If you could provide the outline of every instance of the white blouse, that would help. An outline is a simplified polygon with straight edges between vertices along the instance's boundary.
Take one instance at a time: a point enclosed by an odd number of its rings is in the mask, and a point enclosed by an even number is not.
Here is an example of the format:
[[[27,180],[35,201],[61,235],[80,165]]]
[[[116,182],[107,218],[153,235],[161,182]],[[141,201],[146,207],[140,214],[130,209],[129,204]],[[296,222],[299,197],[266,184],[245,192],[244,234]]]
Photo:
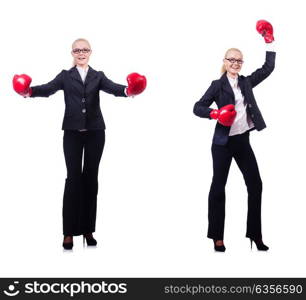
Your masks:
[[[249,130],[254,127],[254,124],[250,118],[248,118],[247,112],[246,107],[247,109],[247,105],[244,101],[244,98],[238,85],[238,75],[236,78],[232,78],[228,76],[227,77],[234,93],[235,99],[235,109],[237,113],[237,114],[233,123],[230,129],[229,136],[231,136],[241,134]]]

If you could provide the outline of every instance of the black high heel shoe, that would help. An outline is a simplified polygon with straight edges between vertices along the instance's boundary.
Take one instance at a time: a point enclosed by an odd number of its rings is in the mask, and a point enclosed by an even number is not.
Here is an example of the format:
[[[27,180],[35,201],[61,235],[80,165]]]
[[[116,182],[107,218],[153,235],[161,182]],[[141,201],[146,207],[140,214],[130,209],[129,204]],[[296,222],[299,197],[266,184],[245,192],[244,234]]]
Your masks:
[[[87,244],[89,246],[96,246],[97,244],[97,240],[95,239],[94,238],[91,233],[89,234],[84,234],[83,237],[83,245],[85,245],[85,239]]]
[[[250,238],[251,248],[252,250],[252,245],[253,241],[255,243],[258,250],[261,251],[266,251],[270,248],[264,244],[261,239],[259,240],[254,240]]]
[[[223,243],[223,245],[216,245],[217,240],[214,240],[214,250],[218,252],[225,252],[226,249]]]
[[[64,239],[63,244],[62,244],[64,249],[67,250],[72,250],[73,246],[73,238],[72,236],[64,236]],[[72,242],[71,240],[71,242],[65,242],[65,240],[67,237],[71,237]]]

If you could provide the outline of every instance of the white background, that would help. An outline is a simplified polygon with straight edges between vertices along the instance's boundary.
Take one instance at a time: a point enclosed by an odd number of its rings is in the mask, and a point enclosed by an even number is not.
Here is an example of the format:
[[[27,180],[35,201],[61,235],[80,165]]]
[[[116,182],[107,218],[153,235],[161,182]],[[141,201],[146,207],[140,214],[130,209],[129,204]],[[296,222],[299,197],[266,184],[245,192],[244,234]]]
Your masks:
[[[119,277],[123,276],[220,277],[306,276],[305,241],[306,218],[305,189],[305,94],[305,16],[301,1],[177,1],[77,1],[27,1],[6,1],[1,7],[0,129],[0,183],[0,277],[28,276]],[[14,74],[26,73],[33,78],[32,85],[47,83],[61,71],[72,67],[71,44],[78,37],[86,37],[91,43],[93,51],[90,64],[93,68],[104,71],[114,82],[125,84],[126,75],[134,71],[146,75],[148,83],[146,91],[133,99],[118,98],[101,92],[101,107],[106,123],[106,143],[100,167],[96,237],[99,245],[96,249],[83,248],[80,236],[75,238],[73,252],[64,252],[62,248],[62,200],[66,171],[62,146],[61,124],[64,111],[63,93],[59,92],[49,98],[24,99],[13,91],[11,81]],[[277,51],[276,67],[272,75],[253,91],[267,124],[267,130],[251,133],[251,143],[257,158],[264,186],[262,212],[264,241],[271,249],[266,253],[250,250],[249,240],[245,239],[247,195],[242,175],[233,161],[227,187],[225,242],[227,249],[225,253],[214,253],[212,240],[207,239],[207,198],[212,176],[211,141],[215,122],[199,118],[192,114],[193,105],[204,93],[213,79],[219,78],[224,51],[232,46],[243,50],[245,63],[241,73],[247,75],[263,64],[265,55],[265,43],[255,29],[257,19],[268,19],[274,26]]]

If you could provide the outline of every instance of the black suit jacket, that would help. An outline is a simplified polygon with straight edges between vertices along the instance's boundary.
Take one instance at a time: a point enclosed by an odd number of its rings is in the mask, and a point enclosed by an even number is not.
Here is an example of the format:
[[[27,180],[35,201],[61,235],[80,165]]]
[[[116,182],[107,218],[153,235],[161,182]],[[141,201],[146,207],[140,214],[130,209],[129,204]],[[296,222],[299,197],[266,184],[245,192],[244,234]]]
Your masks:
[[[115,83],[108,79],[102,71],[97,71],[89,67],[89,68],[84,84],[76,67],[74,67],[69,70],[64,70],[56,76],[53,80],[46,84],[32,87],[32,93],[31,97],[47,97],[60,90],[64,90],[65,108],[65,112],[62,127],[63,130],[74,130],[87,129],[91,130],[98,129],[105,129],[105,123],[101,112],[100,105],[99,91],[102,90],[113,95],[118,96],[126,97],[124,90],[126,86]]]
[[[238,84],[244,97],[244,100],[247,105],[247,115],[253,122],[258,132],[266,127],[264,120],[256,102],[252,89],[254,87],[270,75],[274,69],[275,65],[275,59],[276,53],[268,51],[266,53],[266,59],[264,65],[248,76],[238,76]],[[219,80],[214,80],[211,85],[201,99],[195,103],[193,112],[196,115],[203,118],[210,118],[210,113],[212,109],[208,107],[215,101],[219,109],[224,106],[230,104],[235,104],[235,97],[225,72]],[[230,130],[230,127],[224,126],[217,122],[213,138],[213,144],[224,145],[227,143]]]

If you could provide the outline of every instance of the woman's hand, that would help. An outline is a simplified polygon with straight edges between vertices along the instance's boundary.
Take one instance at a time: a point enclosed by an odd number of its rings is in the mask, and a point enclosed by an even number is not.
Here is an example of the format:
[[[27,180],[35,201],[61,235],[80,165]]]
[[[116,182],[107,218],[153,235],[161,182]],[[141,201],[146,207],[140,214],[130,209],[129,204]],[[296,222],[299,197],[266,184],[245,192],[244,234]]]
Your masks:
[[[28,97],[32,95],[32,90],[30,86],[32,80],[31,77],[25,74],[20,74],[22,75],[15,75],[13,78],[13,87],[15,91],[19,94],[24,97]]]
[[[137,73],[132,73],[127,76],[128,87],[126,89],[127,96],[134,96],[139,94],[143,92],[146,87],[146,77],[141,75]]]
[[[256,29],[264,38],[266,43],[271,43],[274,41],[273,30],[272,24],[265,20],[258,20],[256,24]]]
[[[217,121],[224,126],[231,126],[233,123],[236,116],[235,106],[232,104],[230,104],[223,107],[219,109],[213,109],[210,113],[210,117],[213,119],[219,120]]]

